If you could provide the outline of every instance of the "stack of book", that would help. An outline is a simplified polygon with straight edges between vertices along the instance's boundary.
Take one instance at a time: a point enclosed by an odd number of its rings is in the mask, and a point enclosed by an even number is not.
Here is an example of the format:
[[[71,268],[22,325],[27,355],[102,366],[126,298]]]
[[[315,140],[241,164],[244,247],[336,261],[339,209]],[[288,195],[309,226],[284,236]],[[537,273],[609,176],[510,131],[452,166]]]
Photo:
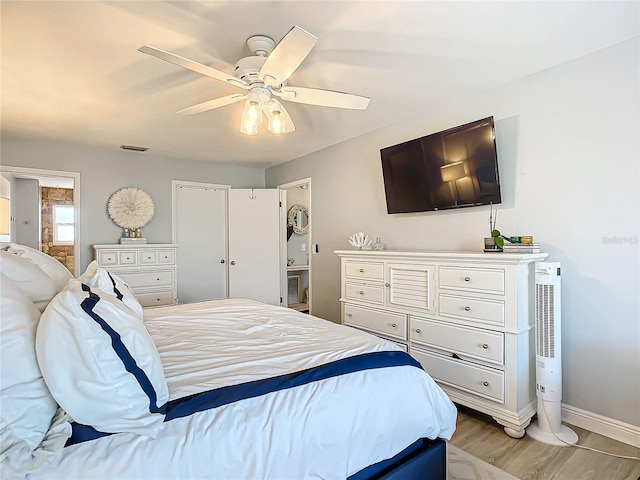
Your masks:
[[[528,244],[520,243],[511,243],[505,242],[503,248],[503,252],[508,253],[540,253],[541,251],[539,243],[532,243]]]
[[[139,238],[133,238],[123,237],[121,238],[120,239],[120,244],[145,244],[147,243],[147,239],[138,237]]]

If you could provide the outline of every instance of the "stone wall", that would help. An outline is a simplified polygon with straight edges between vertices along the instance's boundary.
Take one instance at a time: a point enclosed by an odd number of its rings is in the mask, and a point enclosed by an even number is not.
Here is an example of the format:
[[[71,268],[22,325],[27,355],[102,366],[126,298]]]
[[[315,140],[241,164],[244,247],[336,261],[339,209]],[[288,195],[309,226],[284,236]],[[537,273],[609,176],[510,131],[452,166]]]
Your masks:
[[[53,244],[53,205],[73,205],[73,189],[45,187],[41,187],[41,251],[57,259],[72,273],[74,272],[74,245],[65,245],[57,246]]]

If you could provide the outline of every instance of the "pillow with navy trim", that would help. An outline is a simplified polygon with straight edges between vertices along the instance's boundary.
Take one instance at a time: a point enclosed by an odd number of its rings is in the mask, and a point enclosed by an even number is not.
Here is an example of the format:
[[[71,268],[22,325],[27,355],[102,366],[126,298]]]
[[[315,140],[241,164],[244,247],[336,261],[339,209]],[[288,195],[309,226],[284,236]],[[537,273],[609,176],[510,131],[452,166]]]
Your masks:
[[[142,320],[143,316],[143,308],[133,293],[129,285],[116,275],[99,266],[94,259],[88,266],[84,273],[77,279],[81,282],[86,284],[93,289],[97,289],[114,296],[121,301],[128,307],[132,309]]]
[[[73,279],[50,303],[42,316],[37,330],[36,343],[37,358],[45,381],[52,395],[61,407],[77,422],[107,433],[130,432],[155,438],[164,418],[169,394],[161,360],[155,345],[140,318],[117,298]]]

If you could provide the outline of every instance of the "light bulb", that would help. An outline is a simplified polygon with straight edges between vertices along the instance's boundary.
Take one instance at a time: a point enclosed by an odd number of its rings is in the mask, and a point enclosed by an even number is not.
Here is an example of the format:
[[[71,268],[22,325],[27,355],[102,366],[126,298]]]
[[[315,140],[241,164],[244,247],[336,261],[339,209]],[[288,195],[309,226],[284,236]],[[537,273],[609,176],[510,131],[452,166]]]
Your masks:
[[[285,119],[280,110],[275,107],[270,113],[268,127],[268,132],[275,134],[281,134],[285,132]]]
[[[247,135],[258,135],[258,124],[251,119],[245,119],[244,116],[241,120],[240,129],[240,133]]]

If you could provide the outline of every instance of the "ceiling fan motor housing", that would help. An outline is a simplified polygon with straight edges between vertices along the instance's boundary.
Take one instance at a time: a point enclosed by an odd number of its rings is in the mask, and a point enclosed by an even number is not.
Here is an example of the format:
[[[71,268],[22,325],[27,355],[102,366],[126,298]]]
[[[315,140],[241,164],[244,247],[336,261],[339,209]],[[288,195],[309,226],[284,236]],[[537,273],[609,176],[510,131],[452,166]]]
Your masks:
[[[241,59],[235,64],[234,76],[243,80],[249,83],[259,81],[258,76],[263,64],[266,61],[266,57],[258,56],[249,56]]]

